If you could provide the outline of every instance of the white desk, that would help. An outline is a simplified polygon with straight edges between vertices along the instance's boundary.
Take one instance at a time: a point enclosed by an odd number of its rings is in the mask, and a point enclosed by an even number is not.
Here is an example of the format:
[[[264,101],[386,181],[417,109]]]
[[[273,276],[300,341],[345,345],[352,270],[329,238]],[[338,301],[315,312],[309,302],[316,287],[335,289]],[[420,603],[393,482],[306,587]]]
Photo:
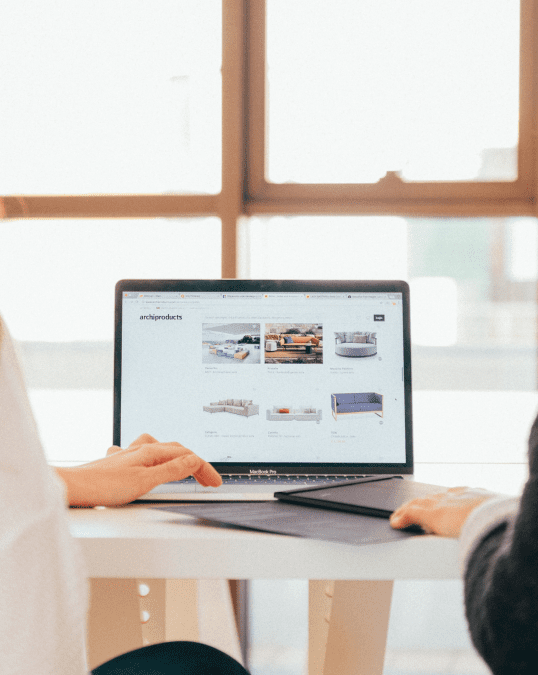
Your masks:
[[[89,577],[235,579],[281,579],[285,578],[390,580],[403,579],[447,579],[459,577],[457,541],[429,536],[412,537],[394,542],[364,546],[355,546],[207,525],[189,517],[158,510],[147,505],[138,504],[118,508],[70,509],[72,533],[81,543]],[[424,464],[417,464],[415,475],[418,481],[448,486],[459,485],[481,486],[491,490],[517,494],[526,480],[527,468],[525,463],[499,464]]]
[[[130,505],[120,508],[74,509],[70,511],[71,531],[81,545],[89,578],[97,579],[211,580],[216,579],[310,579],[309,642],[309,675],[382,675],[393,580],[414,579],[456,579],[460,577],[457,541],[431,536],[412,537],[394,542],[364,546],[356,546],[212,526],[186,516],[160,511],[146,505]],[[526,466],[521,463],[489,465],[423,464],[417,466],[416,477],[420,481],[448,485],[478,485],[517,494],[526,477]]]
[[[415,537],[384,544],[356,546],[203,525],[190,517],[161,511],[141,505],[129,505],[121,508],[91,509],[70,509],[71,531],[81,544],[89,577],[157,578],[242,579],[282,578],[391,580],[398,579],[446,579],[459,577],[456,541],[429,536]]]
[[[309,601],[309,675],[374,675],[382,673],[394,579],[445,579],[459,577],[456,541],[429,536],[415,537],[384,544],[356,546],[232,529],[204,524],[189,517],[161,511],[141,505],[130,505],[122,508],[74,509],[70,511],[72,533],[81,544],[89,578],[152,579],[275,579],[306,578],[310,580]]]

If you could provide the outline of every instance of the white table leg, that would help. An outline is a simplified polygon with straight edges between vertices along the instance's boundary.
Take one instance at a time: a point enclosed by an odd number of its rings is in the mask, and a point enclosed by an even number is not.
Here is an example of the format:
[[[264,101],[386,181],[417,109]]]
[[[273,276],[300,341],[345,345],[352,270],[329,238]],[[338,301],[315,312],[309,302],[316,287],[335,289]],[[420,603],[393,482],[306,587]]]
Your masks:
[[[198,581],[193,579],[189,580],[168,579],[164,581],[165,587],[165,597],[163,601],[165,605],[165,637],[166,641],[182,640],[195,642],[199,640],[198,609]]]
[[[140,619],[140,608],[136,579],[114,579],[100,578],[90,580],[90,602],[87,625],[87,655],[88,663],[91,669],[125,652],[139,648],[143,645],[142,626]]]
[[[227,580],[217,579],[205,579],[197,581],[198,595],[198,618],[199,640],[226,653],[242,664],[243,660],[229,585]]]
[[[393,581],[310,581],[309,638],[309,675],[382,675],[393,585]]]
[[[90,605],[88,619],[87,658],[91,669],[119,655],[146,645],[175,640],[199,641],[198,612],[198,580],[133,579],[104,578],[102,579],[90,579]]]
[[[128,579],[104,579],[90,579],[90,609],[88,619],[88,662],[92,669],[116,656],[149,644],[177,640],[199,641],[214,646],[242,663],[242,656],[229,585],[226,580]]]
[[[332,599],[334,592],[334,581],[316,580],[309,580],[309,638],[308,661],[308,675],[323,675],[323,669],[327,647],[327,643],[329,631],[329,622],[332,603]]]

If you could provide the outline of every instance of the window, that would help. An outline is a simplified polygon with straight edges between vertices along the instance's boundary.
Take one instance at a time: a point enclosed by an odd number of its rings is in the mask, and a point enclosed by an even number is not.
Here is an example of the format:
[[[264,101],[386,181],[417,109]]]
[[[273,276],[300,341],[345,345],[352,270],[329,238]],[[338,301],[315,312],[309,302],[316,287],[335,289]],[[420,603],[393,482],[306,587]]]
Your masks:
[[[519,2],[502,0],[447,3],[427,0],[408,3],[386,0],[374,3],[339,0],[336,5],[317,0],[296,1],[270,0],[267,4],[267,57],[266,76],[267,98],[267,181],[274,183],[378,183],[391,170],[405,183],[424,182],[517,181],[519,89]]]
[[[44,5],[36,0],[9,0],[3,7],[0,86],[0,188],[7,216],[0,228],[0,307],[18,342],[47,454],[52,461],[78,462],[97,458],[111,442],[112,289],[119,277],[401,277],[412,284],[415,436],[421,478],[429,480],[441,463],[448,483],[456,464],[467,463],[471,483],[478,463],[489,486],[516,491],[524,478],[526,432],[538,403],[536,391],[537,177],[537,0],[433,0],[358,2],[354,0],[203,0],[99,1],[75,9],[64,0]]]
[[[0,229],[0,308],[16,341],[48,460],[63,463],[76,463],[97,459],[112,442],[112,409],[114,305],[114,285],[121,278],[175,278],[218,277],[220,273],[221,229],[219,218],[140,219],[87,219],[83,221],[70,219],[5,221]]]
[[[536,245],[535,169],[536,51],[534,36],[536,0],[475,0],[451,4],[418,0],[403,10],[400,0],[366,3],[337,0],[338,13],[321,1],[288,3],[280,0],[180,2],[138,0],[123,6],[100,2],[78,13],[62,2],[47,10],[35,0],[19,0],[6,7],[1,79],[3,90],[0,184],[8,220],[2,229],[2,308],[23,351],[30,385],[36,391],[109,390],[112,318],[108,314],[113,282],[122,276],[404,277],[413,285],[414,384],[417,391],[511,391],[526,400],[517,410],[532,411],[535,388]],[[64,355],[64,366],[52,366],[51,353]],[[96,359],[91,367],[80,368],[82,355]],[[50,440],[51,454],[63,456],[55,441]],[[28,322],[24,306],[40,321]],[[75,359],[67,344],[82,350]],[[498,418],[491,405],[485,414]],[[521,422],[512,415],[512,430]]]
[[[7,29],[0,47],[3,97],[0,105],[3,133],[0,140],[0,194],[170,194],[215,193],[220,192],[221,156],[220,124],[222,29],[220,3],[209,0],[193,3],[172,0],[117,2],[100,1],[75,7],[66,0],[48,3],[10,1],[4,5],[3,22]]]
[[[323,2],[288,2],[269,0],[251,6],[250,61],[249,179],[250,213],[273,211],[383,213],[484,215],[533,213],[531,183],[535,174],[532,133],[534,115],[532,26],[534,2],[499,1],[498,5],[477,0],[467,3],[385,1],[376,3],[339,2],[330,6]]]

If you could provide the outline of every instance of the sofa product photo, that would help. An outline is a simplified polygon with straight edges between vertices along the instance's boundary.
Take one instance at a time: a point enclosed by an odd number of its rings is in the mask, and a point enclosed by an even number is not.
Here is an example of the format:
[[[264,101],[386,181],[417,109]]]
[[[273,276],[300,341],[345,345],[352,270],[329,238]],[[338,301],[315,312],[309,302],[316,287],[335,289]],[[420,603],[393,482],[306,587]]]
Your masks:
[[[383,418],[383,395],[372,392],[365,392],[363,393],[347,393],[331,394],[331,408],[334,419],[337,420],[338,416],[343,414],[374,413]]]
[[[302,407],[298,408],[273,406],[275,407],[266,411],[266,419],[269,421],[314,421],[319,424],[322,417],[322,411],[313,407]]]
[[[367,357],[377,354],[377,338],[376,333],[355,331],[356,332],[335,332],[335,353],[340,356],[347,357]]]
[[[247,417],[259,414],[259,405],[253,404],[252,400],[240,399],[226,399],[211,403],[207,406],[203,406],[203,410],[206,412],[213,413],[223,412],[230,413]]]

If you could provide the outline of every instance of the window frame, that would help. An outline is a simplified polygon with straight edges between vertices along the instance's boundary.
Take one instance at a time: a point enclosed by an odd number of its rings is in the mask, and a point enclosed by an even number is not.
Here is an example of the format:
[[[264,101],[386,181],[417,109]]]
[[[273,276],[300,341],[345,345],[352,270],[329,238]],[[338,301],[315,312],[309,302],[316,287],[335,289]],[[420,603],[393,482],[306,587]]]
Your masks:
[[[330,212],[387,215],[455,215],[464,216],[509,214],[514,215],[535,215],[536,177],[536,121],[537,95],[534,74],[538,57],[535,36],[537,6],[536,0],[521,0],[520,25],[520,124],[518,152],[518,180],[511,182],[502,181],[466,182],[403,182],[394,171],[375,184],[313,184],[303,183],[277,184],[268,182],[265,177],[266,157],[266,59],[266,0],[254,0],[249,7],[248,40],[249,73],[248,212],[253,214],[268,213],[325,213]]]
[[[265,62],[266,0],[222,0],[223,23],[222,102],[222,189],[218,195],[68,195],[64,196],[14,195],[4,197],[6,218],[133,218],[195,216],[218,216],[222,224],[222,278],[235,278],[238,274],[238,234],[243,216],[285,214],[336,214],[424,216],[537,216],[538,136],[538,86],[536,75],[538,60],[538,45],[534,37],[538,32],[538,0],[521,0],[520,117],[520,137],[518,153],[518,180],[514,182],[450,183],[404,183],[393,172],[377,184],[275,184],[265,181]]]

